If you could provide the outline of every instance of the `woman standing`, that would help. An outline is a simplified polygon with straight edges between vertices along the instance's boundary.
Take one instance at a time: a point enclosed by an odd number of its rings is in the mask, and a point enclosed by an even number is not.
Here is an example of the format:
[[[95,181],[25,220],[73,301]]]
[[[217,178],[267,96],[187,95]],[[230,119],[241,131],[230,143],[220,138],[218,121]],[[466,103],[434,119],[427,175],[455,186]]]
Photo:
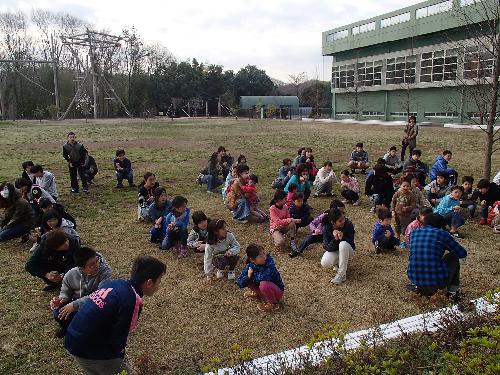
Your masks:
[[[404,160],[406,149],[407,147],[411,148],[409,153],[411,158],[412,152],[416,147],[416,138],[418,134],[418,126],[416,123],[416,117],[412,115],[408,119],[408,123],[405,128],[404,132],[404,136],[402,140],[401,161],[405,161]]]

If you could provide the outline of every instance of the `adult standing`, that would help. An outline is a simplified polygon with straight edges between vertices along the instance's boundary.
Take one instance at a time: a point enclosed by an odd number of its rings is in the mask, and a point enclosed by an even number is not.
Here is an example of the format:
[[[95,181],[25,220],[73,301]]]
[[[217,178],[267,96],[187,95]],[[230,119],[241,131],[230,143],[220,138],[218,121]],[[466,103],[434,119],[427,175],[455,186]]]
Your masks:
[[[418,126],[416,123],[416,117],[412,115],[413,116],[409,116],[407,124],[404,131],[404,136],[402,140],[401,161],[404,161],[405,154],[406,152],[406,148],[409,147],[410,149],[410,157],[411,157],[413,149],[417,148],[416,147],[416,138],[418,134]]]
[[[68,132],[67,141],[63,147],[63,156],[68,163],[71,182],[71,193],[79,193],[79,186],[77,176],[77,171],[80,176],[84,193],[88,193],[88,184],[84,167],[87,155],[88,152],[82,144],[76,141],[76,134],[73,132]]]

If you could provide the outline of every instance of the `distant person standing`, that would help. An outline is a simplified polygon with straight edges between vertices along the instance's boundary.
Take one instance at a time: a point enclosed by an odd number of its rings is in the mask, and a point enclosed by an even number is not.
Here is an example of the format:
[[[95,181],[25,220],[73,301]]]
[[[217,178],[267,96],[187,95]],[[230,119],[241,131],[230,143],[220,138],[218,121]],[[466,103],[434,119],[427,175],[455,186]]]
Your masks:
[[[402,140],[401,161],[404,161],[405,154],[406,152],[406,148],[409,147],[410,149],[410,158],[413,150],[416,148],[416,138],[418,134],[418,126],[416,123],[416,117],[412,115],[413,116],[409,116],[407,124],[404,131],[404,136]]]
[[[79,193],[79,186],[77,176],[77,171],[80,176],[82,183],[83,192],[88,194],[88,184],[84,168],[85,160],[86,162],[87,151],[84,146],[80,143],[76,141],[76,134],[73,132],[69,132],[67,138],[68,138],[67,143],[64,144],[63,149],[63,156],[68,163],[69,170],[71,182],[71,193]]]

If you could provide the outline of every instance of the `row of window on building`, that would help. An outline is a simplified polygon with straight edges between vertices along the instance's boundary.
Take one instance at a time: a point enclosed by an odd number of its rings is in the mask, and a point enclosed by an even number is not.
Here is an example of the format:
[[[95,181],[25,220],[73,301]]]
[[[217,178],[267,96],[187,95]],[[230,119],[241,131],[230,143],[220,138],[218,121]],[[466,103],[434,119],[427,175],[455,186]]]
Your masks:
[[[453,0],[447,0],[439,3],[417,9],[415,17],[419,19],[445,12],[452,10],[453,6]],[[407,22],[411,20],[411,14],[409,11],[385,18],[380,20],[380,28],[383,28],[402,23]],[[351,28],[352,35],[356,35],[367,32],[376,30],[376,25],[375,20],[367,23],[355,26]],[[327,35],[326,39],[328,43],[345,38],[349,35],[349,29],[343,29]],[[470,5],[480,1],[481,0],[460,0],[460,6],[462,7]]]
[[[332,81],[335,88],[345,88],[354,87],[357,77],[357,86],[371,86],[401,84],[412,84],[417,82],[417,77],[419,82],[435,82],[456,80],[459,58],[457,49],[447,49],[420,54],[420,70],[418,78],[416,72],[417,55],[405,56],[385,59],[385,77],[383,77],[383,69],[384,60],[378,60],[366,62],[360,62],[332,67]],[[466,48],[460,59],[463,60],[463,79],[471,79],[489,77],[493,74],[493,56],[490,52],[475,46]]]
[[[424,117],[429,118],[457,118],[459,113],[455,112],[424,112]],[[411,116],[417,117],[417,112],[409,112],[409,114],[406,112],[390,112],[390,117],[405,118],[405,119]],[[381,117],[385,116],[385,112],[375,111],[362,111],[360,114],[365,117]],[[338,116],[349,116],[356,115],[356,111],[338,111],[334,113]],[[468,113],[467,117],[472,118],[477,114],[472,113]]]

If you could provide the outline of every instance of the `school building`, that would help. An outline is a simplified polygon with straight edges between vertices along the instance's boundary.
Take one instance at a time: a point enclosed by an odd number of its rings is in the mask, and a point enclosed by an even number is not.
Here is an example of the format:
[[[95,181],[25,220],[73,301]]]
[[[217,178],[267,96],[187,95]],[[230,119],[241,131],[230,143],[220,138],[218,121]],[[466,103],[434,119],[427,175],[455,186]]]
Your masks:
[[[498,0],[453,0],[441,1],[431,0],[327,31],[322,33],[322,54],[333,58],[332,69],[332,117],[336,119],[355,118],[361,120],[373,119],[390,121],[397,120],[406,120],[409,114],[417,115],[417,122],[450,123],[472,123],[471,118],[479,117],[478,111],[467,88],[475,87],[493,74],[493,56],[478,41],[478,37],[484,36],[485,25],[490,14],[484,11],[498,6]]]

